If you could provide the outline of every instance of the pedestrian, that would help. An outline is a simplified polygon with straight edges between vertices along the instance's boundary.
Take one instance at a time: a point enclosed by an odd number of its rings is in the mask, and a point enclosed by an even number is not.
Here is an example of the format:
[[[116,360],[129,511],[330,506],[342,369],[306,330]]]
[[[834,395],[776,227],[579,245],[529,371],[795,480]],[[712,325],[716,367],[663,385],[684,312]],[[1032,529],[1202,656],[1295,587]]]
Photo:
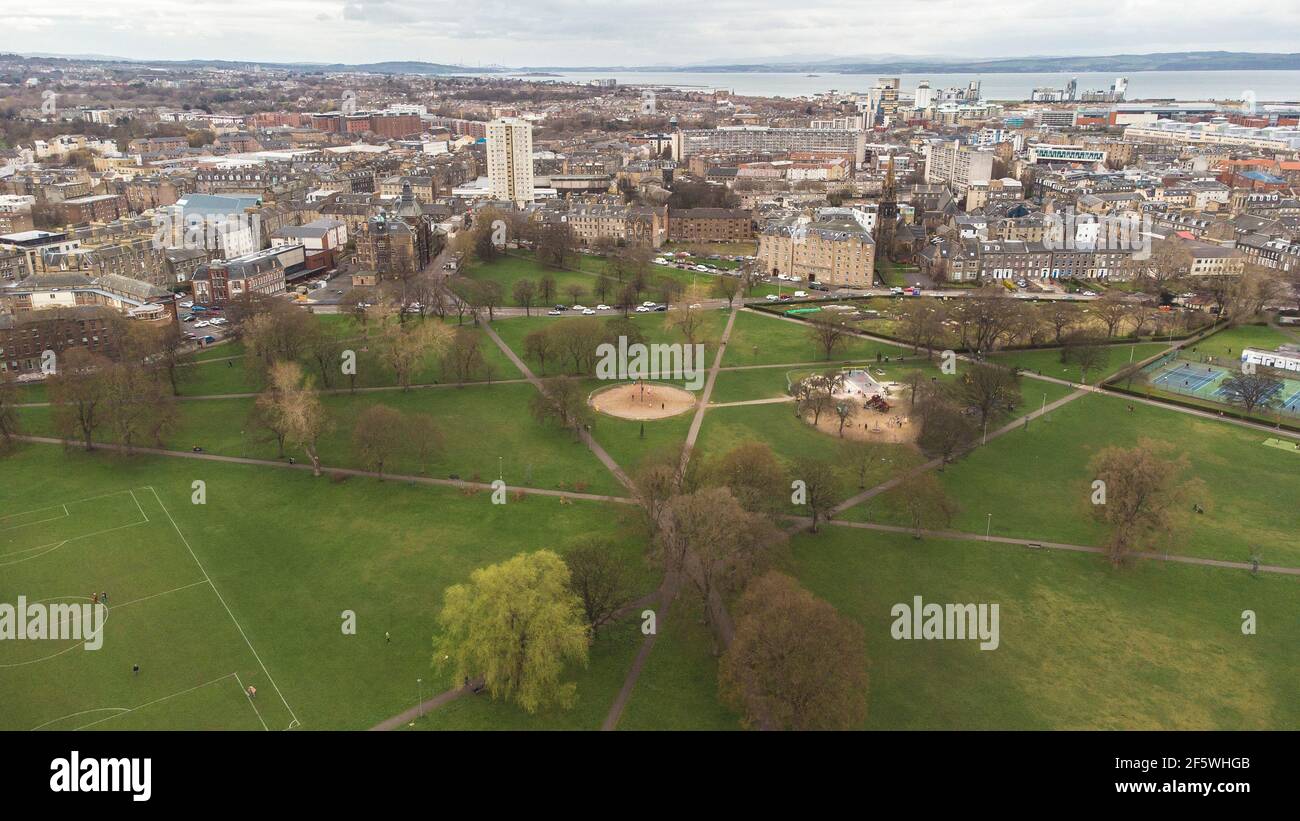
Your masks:
[[[246,690],[247,693],[250,699],[255,699],[257,691],[254,685],[249,685]]]
[[[292,455],[288,459],[289,463],[291,466],[296,464],[295,459]]]
[[[98,594],[96,594],[92,593],[92,604],[98,604],[99,602],[99,598]]]
[[[385,639],[386,643],[391,643],[391,636],[390,634],[387,630],[385,633]]]
[[[140,666],[137,664],[133,664],[132,671],[133,675],[137,675],[140,671]]]
[[[106,592],[100,592],[100,602],[107,607],[108,605],[108,597]]]

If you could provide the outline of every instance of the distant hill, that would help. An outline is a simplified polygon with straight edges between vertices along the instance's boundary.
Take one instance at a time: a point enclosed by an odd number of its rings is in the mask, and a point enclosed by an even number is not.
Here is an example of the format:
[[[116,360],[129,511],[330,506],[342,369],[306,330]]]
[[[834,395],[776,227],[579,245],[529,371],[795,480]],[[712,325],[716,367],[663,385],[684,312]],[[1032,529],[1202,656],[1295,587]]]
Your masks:
[[[263,61],[241,61],[210,59],[172,60],[142,60],[109,56],[88,55],[82,56],[63,56],[48,54],[30,54],[26,55],[0,55],[0,57],[21,57],[36,63],[55,61],[103,64],[121,64],[183,68],[214,68],[236,70],[251,70],[255,67],[317,73],[352,73],[356,72],[382,74],[439,75],[490,73],[500,70],[494,67],[475,68],[463,66],[415,61],[391,61],[361,64],[329,63],[279,63]]]
[[[672,69],[678,70],[746,72],[763,71],[832,71],[840,73],[1021,73],[1179,71],[1208,70],[1300,70],[1300,53],[1267,53],[1204,51],[1099,56],[1033,57],[980,60],[955,60],[900,58],[855,62],[836,61],[831,66],[825,62],[704,65]]]

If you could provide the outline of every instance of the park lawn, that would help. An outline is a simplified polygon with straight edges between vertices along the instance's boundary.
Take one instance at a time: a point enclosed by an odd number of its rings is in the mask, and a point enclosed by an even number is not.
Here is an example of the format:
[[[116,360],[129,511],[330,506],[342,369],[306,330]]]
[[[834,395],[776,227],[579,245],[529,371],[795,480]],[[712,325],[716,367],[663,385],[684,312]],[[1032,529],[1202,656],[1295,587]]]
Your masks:
[[[1300,664],[1300,581],[1293,577],[1147,561],[1115,569],[1100,556],[948,540],[914,540],[908,536],[832,526],[795,539],[793,568],[803,585],[864,627],[870,678],[869,713],[864,728],[877,729],[1300,729],[1300,702],[1294,698],[1294,672]],[[925,603],[996,603],[999,607],[999,648],[983,652],[976,641],[906,641],[891,638],[891,607],[920,595]],[[1241,634],[1242,610],[1254,610],[1261,624],[1275,625],[1250,636]]]
[[[1002,352],[991,355],[988,360],[1009,366],[1017,366],[1025,370],[1074,382],[1080,382],[1081,372],[1076,366],[1063,364],[1060,360],[1061,351],[1056,349],[1047,350],[1041,349]],[[1105,346],[1106,358],[1103,366],[1088,373],[1087,384],[1098,384],[1128,365],[1156,355],[1168,348],[1166,344],[1157,342]]]
[[[793,363],[808,363],[822,361],[836,363],[852,360],[875,360],[877,353],[893,356],[906,352],[904,348],[894,345],[856,337],[850,338],[837,348],[829,361],[811,337],[808,326],[753,311],[741,310],[737,315],[723,360],[723,366]]]
[[[181,396],[206,396],[259,392],[266,386],[262,373],[251,368],[251,363],[245,359],[197,362],[183,370],[180,386]],[[356,355],[356,388],[397,386],[396,374],[383,359],[377,332],[368,337],[361,332],[347,339]],[[471,325],[463,325],[458,328],[475,335],[488,368],[479,372],[469,381],[482,382],[523,378],[518,369],[482,329]],[[418,364],[411,376],[411,385],[434,384],[448,381],[448,374],[444,372],[439,353],[428,353]],[[342,359],[337,367],[331,369],[328,384],[324,379],[318,364],[308,356],[301,360],[304,372],[312,377],[317,388],[347,389],[352,383],[341,371]],[[452,319],[447,325],[457,327]]]
[[[321,399],[332,425],[319,442],[318,450],[324,466],[360,468],[350,442],[357,417],[367,406],[381,404],[406,412],[432,414],[443,437],[443,445],[428,466],[428,476],[443,478],[453,474],[463,479],[489,482],[498,477],[498,456],[508,485],[622,494],[622,486],[572,434],[537,422],[529,414],[529,402],[535,390],[530,384],[518,383],[357,394],[329,394]],[[193,400],[179,403],[177,428],[163,438],[169,448],[187,451],[196,446],[215,454],[270,459],[279,458],[275,442],[247,425],[254,399]],[[26,433],[55,436],[49,408],[29,408],[21,411]],[[387,473],[419,474],[420,468],[413,455],[404,452],[384,467]],[[306,454],[291,450],[286,453],[303,462]],[[102,429],[97,438],[107,441],[108,431]]]
[[[793,403],[775,403],[771,404],[712,408],[706,412],[692,460],[692,466],[697,469],[737,447],[751,441],[762,442],[770,446],[773,452],[789,469],[793,469],[795,460],[805,456],[830,463],[835,467],[839,480],[835,498],[841,500],[859,491],[859,483],[847,465],[843,465],[843,449],[849,440],[821,432],[795,417]],[[919,451],[911,444],[886,444],[887,457],[867,475],[864,487],[870,487],[922,461]],[[788,513],[805,516],[806,510],[791,506]],[[859,417],[856,423],[861,424],[873,417],[864,415]]]
[[[559,319],[545,316],[515,317],[500,319],[493,323],[493,328],[512,351],[532,369],[537,376],[548,376],[570,371],[558,362],[547,361],[545,371],[536,359],[526,355],[525,338],[531,332],[545,327]],[[631,314],[629,318],[639,327],[647,344],[685,344],[686,338],[682,332],[669,323],[673,311],[660,313],[642,314]],[[705,346],[704,366],[711,368],[727,317],[727,312],[714,310],[701,310],[701,322],[696,334],[696,341]],[[622,315],[615,312],[602,312],[601,316],[587,318],[605,321]]]
[[[708,628],[702,621],[702,607],[699,596],[690,590],[683,590],[666,613],[662,609],[656,614],[658,635],[618,725],[619,730],[741,730],[740,717],[719,703],[718,699],[717,662]]]
[[[1267,350],[1273,350],[1283,344],[1295,344],[1298,340],[1296,336],[1266,325],[1240,325],[1216,332],[1197,343],[1198,351],[1215,357],[1220,361],[1230,360],[1237,361],[1243,348],[1252,347]],[[1187,348],[1189,354],[1192,348]]]
[[[564,678],[577,684],[577,700],[571,709],[553,708],[530,714],[515,704],[499,700],[493,701],[487,693],[462,697],[426,714],[414,722],[414,730],[521,730],[546,729],[599,730],[623,683],[643,639],[639,611],[614,624],[604,626],[590,647],[587,667],[571,665]],[[432,679],[435,692],[447,689],[455,684],[434,670]]]
[[[965,532],[984,533],[991,513],[991,532],[996,535],[1103,546],[1107,531],[1093,517],[1088,462],[1097,451],[1109,445],[1130,447],[1143,437],[1172,444],[1174,455],[1186,453],[1191,467],[1185,478],[1199,478],[1205,485],[1205,497],[1194,500],[1206,508],[1205,514],[1178,511],[1179,530],[1168,549],[1171,553],[1246,562],[1257,549],[1263,563],[1300,567],[1300,519],[1294,500],[1300,497],[1300,465],[1295,454],[1262,445],[1267,434],[1140,403],[1129,404],[1121,397],[1091,394],[1072,401],[1050,413],[1050,420],[1037,420],[969,453],[942,472],[942,481],[952,499],[961,507],[951,526]],[[893,490],[844,514],[848,518],[905,524]]]
[[[522,306],[514,297],[513,288],[518,281],[526,279],[536,282],[546,275],[553,277],[556,284],[556,290],[551,299],[542,301],[539,295],[534,305],[546,307],[553,303],[572,304],[573,299],[570,293],[570,287],[580,287],[583,293],[579,300],[597,301],[592,293],[596,277],[592,274],[547,267],[529,257],[511,254],[489,262],[475,262],[463,270],[459,275],[469,279],[496,282],[501,285],[505,306]],[[613,298],[615,291],[612,285],[609,298]]]
[[[609,526],[615,512],[610,505],[533,497],[492,506],[488,494],[465,495],[455,490],[357,478],[340,481],[310,477],[310,473],[180,459],[66,451],[53,445],[22,445],[5,467],[19,469],[27,482],[0,486],[0,510],[27,509],[35,503],[83,498],[125,488],[153,486],[305,729],[364,729],[411,706],[417,694],[417,678],[424,678],[425,697],[442,674],[433,668],[431,644],[445,587],[468,580],[473,570],[527,551],[550,549],[562,553],[592,534],[610,538],[637,596],[656,588],[659,576],[645,562],[642,540]],[[123,687],[170,675],[198,677],[198,664],[213,655],[223,664],[215,676],[237,669],[220,655],[245,646],[218,602],[206,609],[153,610],[153,602],[185,604],[185,596],[210,591],[200,586],[171,592],[143,604],[155,618],[136,623],[123,616],[124,638],[144,668],[136,683],[126,674],[119,680],[93,667],[67,676],[42,663],[0,671],[0,682],[22,669],[31,686],[4,687],[5,693],[77,695],[81,709],[140,702],[117,700]],[[116,604],[155,591],[158,569],[152,555],[132,561],[133,541],[97,537],[97,550],[126,550],[118,560],[122,578],[106,579]],[[597,705],[608,705],[621,659],[600,660],[598,652],[592,660],[604,689],[590,694]],[[98,571],[83,578],[84,564],[68,560],[61,568],[68,589],[85,592],[101,584]],[[166,544],[168,560],[179,554],[187,573],[176,586],[202,578],[180,541]],[[258,706],[265,714],[280,703],[268,681],[258,674]],[[68,653],[90,663],[112,651],[115,634],[110,626],[103,653]],[[357,615],[357,635],[343,635],[340,615],[349,609]],[[163,713],[151,728],[188,727],[188,708],[183,722]],[[191,504],[192,481],[206,482],[206,505]],[[232,640],[202,620],[211,611],[228,630]],[[158,647],[146,644],[152,633],[135,636],[135,628],[159,631]],[[224,727],[247,728],[250,717],[239,714]],[[557,715],[556,726],[570,726],[571,718]],[[171,519],[155,518],[172,535]],[[5,716],[18,715],[10,697]]]

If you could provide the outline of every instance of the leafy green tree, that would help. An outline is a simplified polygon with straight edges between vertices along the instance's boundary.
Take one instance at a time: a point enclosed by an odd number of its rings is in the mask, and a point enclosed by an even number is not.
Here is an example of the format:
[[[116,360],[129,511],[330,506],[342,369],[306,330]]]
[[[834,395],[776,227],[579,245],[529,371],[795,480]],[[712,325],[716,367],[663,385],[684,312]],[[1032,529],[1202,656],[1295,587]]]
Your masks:
[[[436,641],[435,664],[448,664],[452,670],[451,680],[454,687],[469,678],[481,676],[490,695],[514,702],[530,713],[553,706],[569,708],[576,702],[576,684],[560,680],[567,662],[588,663],[588,627],[579,598],[570,590],[570,570],[555,552],[543,550],[473,571],[470,582],[446,589],[444,606],[437,619],[443,631]]]

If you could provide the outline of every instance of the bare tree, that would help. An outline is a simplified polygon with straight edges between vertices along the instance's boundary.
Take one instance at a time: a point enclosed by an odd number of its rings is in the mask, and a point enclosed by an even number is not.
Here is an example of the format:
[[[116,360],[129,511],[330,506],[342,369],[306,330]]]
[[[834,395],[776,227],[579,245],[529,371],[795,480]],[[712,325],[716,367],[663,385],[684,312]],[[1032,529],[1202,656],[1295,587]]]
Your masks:
[[[1092,476],[1103,484],[1099,487],[1105,495],[1092,505],[1094,515],[1111,529],[1106,550],[1113,564],[1119,565],[1131,550],[1149,548],[1173,538],[1188,519],[1176,514],[1188,500],[1205,492],[1199,480],[1179,481],[1189,464],[1185,454],[1173,459],[1170,446],[1165,443],[1143,438],[1134,448],[1108,447],[1098,452],[1089,464]]]
[[[386,405],[379,404],[366,407],[358,416],[352,435],[353,449],[359,464],[365,469],[375,471],[382,482],[385,464],[389,462],[402,446],[403,418],[400,412]]]
[[[1238,373],[1227,378],[1221,383],[1220,390],[1230,402],[1242,406],[1246,414],[1250,414],[1257,408],[1266,409],[1277,403],[1283,383],[1279,380],[1261,373]]]
[[[626,605],[631,598],[627,575],[624,565],[617,558],[616,545],[610,540],[591,538],[582,542],[568,551],[563,558],[570,571],[569,588],[579,599],[593,637],[597,636],[600,628],[612,620],[616,613]]]

